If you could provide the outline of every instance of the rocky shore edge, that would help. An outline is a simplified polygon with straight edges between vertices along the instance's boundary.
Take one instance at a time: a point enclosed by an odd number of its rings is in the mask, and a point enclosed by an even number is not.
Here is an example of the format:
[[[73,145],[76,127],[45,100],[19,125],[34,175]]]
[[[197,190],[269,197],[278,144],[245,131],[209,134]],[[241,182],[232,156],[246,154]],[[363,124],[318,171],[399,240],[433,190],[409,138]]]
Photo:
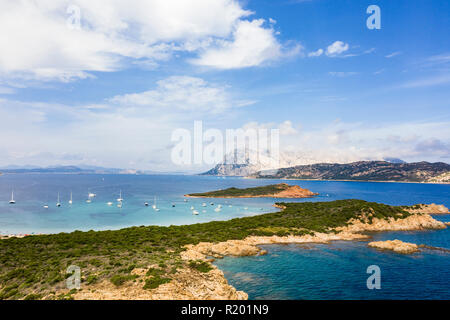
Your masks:
[[[249,298],[245,292],[239,291],[228,283],[222,271],[210,263],[215,259],[227,256],[250,256],[267,254],[268,253],[257,245],[277,244],[329,243],[331,241],[343,240],[347,241],[356,240],[364,240],[371,238],[363,232],[386,231],[404,231],[438,229],[446,228],[445,224],[433,218],[430,214],[441,213],[448,213],[448,209],[444,210],[439,205],[439,210],[434,205],[421,205],[415,209],[408,209],[412,215],[402,219],[383,219],[373,218],[371,222],[367,221],[350,220],[348,226],[337,228],[335,233],[316,233],[299,236],[251,236],[241,240],[230,240],[218,243],[202,242],[195,245],[187,245],[186,250],[181,253],[182,259],[186,261],[204,261],[210,264],[211,270],[203,273],[189,268],[178,270],[171,281],[152,290],[144,290],[138,280],[126,286],[118,288],[109,282],[105,281],[78,292],[74,295],[74,299],[94,299],[98,300],[111,299],[158,300],[245,300]],[[145,275],[147,269],[134,269],[133,273],[140,277]]]

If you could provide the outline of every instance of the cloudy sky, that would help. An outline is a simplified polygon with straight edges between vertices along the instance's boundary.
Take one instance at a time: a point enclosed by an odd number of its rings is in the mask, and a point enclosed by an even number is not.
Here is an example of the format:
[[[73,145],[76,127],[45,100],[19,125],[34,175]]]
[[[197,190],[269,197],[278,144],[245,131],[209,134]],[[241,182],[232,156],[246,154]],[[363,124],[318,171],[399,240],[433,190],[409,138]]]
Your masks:
[[[395,157],[410,161],[450,161],[450,22],[448,18],[450,2],[422,0],[370,1],[322,0],[189,0],[70,0],[0,0],[0,165],[75,165],[80,164],[162,171],[186,171],[200,169],[175,166],[171,160],[171,133],[178,128],[192,129],[195,120],[202,120],[205,128],[229,129],[238,128],[280,128],[281,148],[308,162],[338,162]],[[381,8],[381,30],[369,30],[366,25],[368,6],[375,3]]]

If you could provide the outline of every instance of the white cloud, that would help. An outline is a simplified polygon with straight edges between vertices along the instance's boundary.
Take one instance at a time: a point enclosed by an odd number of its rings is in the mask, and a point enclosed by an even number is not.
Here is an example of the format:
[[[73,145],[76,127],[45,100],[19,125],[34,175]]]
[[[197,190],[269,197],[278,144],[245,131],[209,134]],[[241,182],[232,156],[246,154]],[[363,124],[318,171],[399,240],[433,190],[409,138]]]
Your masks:
[[[399,51],[395,51],[397,52],[394,52],[385,56],[385,58],[392,58],[394,57],[402,54],[403,53]]]
[[[336,56],[342,53],[347,51],[349,49],[349,45],[348,44],[341,41],[335,41],[335,42],[327,47],[326,54],[328,56],[332,56],[330,57]]]
[[[359,74],[358,72],[330,72],[328,73],[332,76],[341,77],[347,77]]]
[[[324,50],[323,49],[319,49],[316,51],[311,52],[307,55],[310,57],[316,57],[321,56],[324,52]]]
[[[142,63],[149,68],[155,68],[158,62],[170,59],[175,51],[202,52],[197,64],[223,68],[234,68],[259,65],[267,61],[279,58],[285,53],[275,37],[277,33],[270,27],[264,27],[262,18],[251,21],[243,20],[254,12],[243,9],[238,0],[194,0],[190,1],[178,0],[155,0],[151,1],[139,0],[122,1],[118,0],[65,0],[61,1],[41,0],[37,1],[2,1],[0,9],[0,77],[9,78],[70,81],[74,79],[91,77],[90,73],[95,71],[106,72],[122,69],[130,59]],[[80,28],[69,28],[67,22],[71,14],[66,12],[69,5],[79,7],[81,20]],[[217,60],[228,54],[231,61],[226,63]],[[276,22],[271,19],[271,26]]]
[[[125,107],[137,107],[162,108],[172,110],[179,109],[177,110],[204,112],[220,112],[232,107],[238,107],[253,104],[255,101],[239,100],[233,100],[230,93],[227,90],[226,86],[221,86],[209,83],[200,78],[184,76],[173,76],[168,78],[158,81],[155,89],[139,93],[135,93],[116,96],[110,99],[109,102]]]
[[[400,86],[402,88],[408,88],[406,89],[415,88],[428,87],[441,85],[445,85],[450,84],[450,75],[438,75],[438,76],[427,78],[417,80],[413,80],[405,83]]]
[[[198,65],[221,69],[231,69],[258,66],[266,62],[276,60],[282,57],[295,55],[300,52],[301,46],[297,45],[289,49],[284,49],[275,37],[275,31],[270,27],[266,29],[263,25],[265,21],[262,19],[258,19],[251,21],[239,21],[233,33],[232,40],[223,40],[217,41],[216,46],[208,48],[202,53],[198,59],[193,59],[192,63]]]

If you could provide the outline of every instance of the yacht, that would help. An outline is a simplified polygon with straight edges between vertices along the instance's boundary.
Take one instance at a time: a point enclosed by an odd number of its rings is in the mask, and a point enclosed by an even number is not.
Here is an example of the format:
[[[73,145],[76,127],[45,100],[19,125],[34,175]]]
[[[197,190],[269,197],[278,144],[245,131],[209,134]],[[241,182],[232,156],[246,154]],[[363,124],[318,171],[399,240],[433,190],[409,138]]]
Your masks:
[[[150,203],[146,202],[143,204],[147,207],[150,205],[148,204]]]
[[[156,195],[154,198],[154,205],[153,203],[152,208],[156,210],[157,209],[156,202]]]
[[[206,203],[202,203],[202,207],[206,207],[207,206]]]
[[[48,209],[49,207],[46,203],[43,207],[44,209]]]
[[[56,205],[57,207],[61,207],[60,199],[60,195],[58,192],[58,196]]]
[[[9,202],[9,204],[15,204],[16,202],[14,199],[14,194],[12,190],[11,199]]]
[[[117,205],[118,208],[122,208],[122,202],[119,202]]]
[[[120,189],[120,194],[118,199],[117,197],[117,202],[123,202],[124,199],[122,197],[122,192]]]
[[[196,210],[193,210],[192,213],[193,215],[197,215],[200,213]]]

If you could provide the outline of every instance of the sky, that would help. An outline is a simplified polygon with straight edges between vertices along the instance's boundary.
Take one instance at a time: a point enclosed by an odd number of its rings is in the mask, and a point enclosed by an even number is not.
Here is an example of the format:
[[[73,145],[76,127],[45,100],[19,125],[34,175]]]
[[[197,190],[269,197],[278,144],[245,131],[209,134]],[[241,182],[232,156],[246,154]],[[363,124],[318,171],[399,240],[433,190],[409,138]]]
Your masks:
[[[280,129],[280,150],[296,159],[297,163],[336,162],[398,158],[408,161],[450,162],[450,1],[421,0],[372,1],[326,0],[190,0],[128,0],[79,0],[63,1],[0,0],[0,163],[0,167],[11,165],[22,166],[87,165],[157,171],[187,172],[206,169],[208,165],[176,165],[170,158],[175,143],[170,139],[175,129],[182,128],[193,130],[194,121],[202,121],[204,129],[273,128]],[[368,29],[369,5],[377,5],[380,10],[380,29]]]

